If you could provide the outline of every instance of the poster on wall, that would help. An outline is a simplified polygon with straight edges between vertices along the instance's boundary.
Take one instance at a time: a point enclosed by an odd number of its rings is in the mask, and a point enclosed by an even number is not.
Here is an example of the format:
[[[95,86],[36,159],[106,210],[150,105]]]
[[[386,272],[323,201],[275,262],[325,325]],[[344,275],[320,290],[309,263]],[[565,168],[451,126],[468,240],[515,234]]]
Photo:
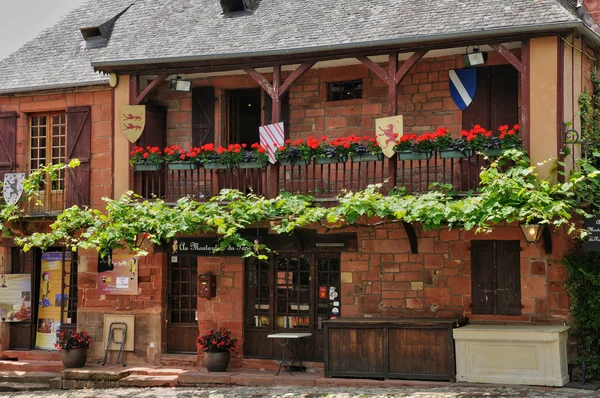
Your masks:
[[[36,326],[36,348],[41,349],[55,349],[54,344],[56,341],[56,335],[60,328],[61,308],[62,303],[66,296],[66,292],[61,292],[63,268],[63,252],[47,252],[42,254],[41,261],[41,273],[38,312],[38,322]],[[70,270],[71,253],[67,252],[65,256],[64,266]]]
[[[2,274],[0,277],[0,320],[3,322],[16,322],[27,321],[31,319],[31,274]]]
[[[104,266],[98,268],[98,286],[99,294],[128,295],[138,295],[138,259],[132,254],[116,254],[111,257],[109,261],[104,261]]]

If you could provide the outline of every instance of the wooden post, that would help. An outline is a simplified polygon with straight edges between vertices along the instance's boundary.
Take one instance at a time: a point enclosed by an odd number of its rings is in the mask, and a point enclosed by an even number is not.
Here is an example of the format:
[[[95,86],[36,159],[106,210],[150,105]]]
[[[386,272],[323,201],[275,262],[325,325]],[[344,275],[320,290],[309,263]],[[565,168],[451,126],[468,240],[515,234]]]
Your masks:
[[[522,40],[521,55],[521,61],[522,67],[520,76],[521,80],[521,128],[523,147],[528,153],[530,149],[530,43],[528,39]]]
[[[274,65],[273,69],[272,98],[272,118],[271,123],[274,124],[280,122],[281,114],[281,98],[280,94],[281,78],[281,65]],[[269,164],[268,176],[267,180],[268,186],[268,192],[269,198],[274,198],[278,195],[279,187],[279,163]]]
[[[281,80],[281,65],[277,64],[273,66],[273,78],[271,84],[259,73],[255,69],[248,67],[242,68],[246,73],[255,80],[272,99],[272,114],[271,123],[277,123],[281,121],[281,99],[289,89],[294,82],[310,69],[316,63],[313,61],[308,61],[303,63],[289,75],[283,83]],[[268,187],[268,194],[270,198],[276,197],[279,192],[279,164],[269,164],[268,177],[267,181]]]
[[[389,75],[388,88],[388,116],[393,116],[397,115],[397,93],[398,83],[396,78],[398,59],[398,54],[394,52],[389,55],[388,77]],[[387,159],[388,165],[388,189],[391,191],[397,186],[397,164],[398,162],[396,153],[392,157]]]

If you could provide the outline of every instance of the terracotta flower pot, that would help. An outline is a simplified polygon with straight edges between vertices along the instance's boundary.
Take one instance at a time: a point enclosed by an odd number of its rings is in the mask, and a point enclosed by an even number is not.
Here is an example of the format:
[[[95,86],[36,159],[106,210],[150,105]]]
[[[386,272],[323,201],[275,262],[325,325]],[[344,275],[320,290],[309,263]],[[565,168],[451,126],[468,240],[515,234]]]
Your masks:
[[[61,352],[61,359],[65,368],[80,368],[84,366],[86,362],[87,358],[87,348],[75,348],[77,349],[63,350]]]
[[[204,352],[204,361],[206,369],[211,372],[224,372],[226,371],[230,361],[230,351],[224,352]]]

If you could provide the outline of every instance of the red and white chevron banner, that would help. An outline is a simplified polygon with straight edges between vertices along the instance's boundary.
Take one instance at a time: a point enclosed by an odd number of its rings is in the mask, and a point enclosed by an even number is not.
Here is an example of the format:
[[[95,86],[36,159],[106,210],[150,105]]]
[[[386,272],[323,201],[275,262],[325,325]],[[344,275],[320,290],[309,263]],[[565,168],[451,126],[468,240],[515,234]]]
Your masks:
[[[259,127],[260,145],[264,147],[268,154],[270,163],[274,164],[276,160],[275,157],[275,153],[278,148],[284,145],[284,127],[283,122],[279,122],[279,123],[267,125]]]

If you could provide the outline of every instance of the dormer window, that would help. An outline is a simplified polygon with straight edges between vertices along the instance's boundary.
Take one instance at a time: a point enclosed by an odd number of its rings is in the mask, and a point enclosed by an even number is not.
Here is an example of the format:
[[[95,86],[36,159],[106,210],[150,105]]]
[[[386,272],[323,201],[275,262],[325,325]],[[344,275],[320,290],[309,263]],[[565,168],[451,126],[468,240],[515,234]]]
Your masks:
[[[257,4],[258,4],[259,0],[220,0],[220,4],[223,10],[223,14],[227,14],[231,12],[246,11],[250,11],[254,9]]]
[[[91,38],[103,36],[99,27],[89,27],[87,28],[80,28],[80,30],[85,40],[91,39]]]

